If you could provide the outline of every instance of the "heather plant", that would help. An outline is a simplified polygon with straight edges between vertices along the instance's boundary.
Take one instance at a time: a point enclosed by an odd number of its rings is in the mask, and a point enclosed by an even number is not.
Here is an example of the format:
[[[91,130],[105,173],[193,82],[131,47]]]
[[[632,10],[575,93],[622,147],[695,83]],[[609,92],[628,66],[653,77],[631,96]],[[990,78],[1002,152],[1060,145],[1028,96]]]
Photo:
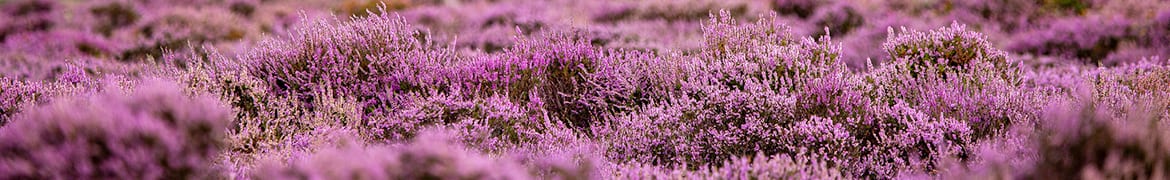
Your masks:
[[[383,14],[334,25],[335,21],[323,20],[299,30],[289,39],[272,40],[244,58],[252,59],[247,70],[252,76],[263,79],[269,90],[279,96],[292,96],[305,107],[313,108],[320,96],[353,98],[362,115],[361,120],[348,123],[352,126],[371,127],[369,133],[379,139],[407,139],[423,127],[462,124],[492,127],[495,134],[504,139],[521,140],[524,131],[531,131],[535,121],[523,116],[532,114],[521,106],[512,104],[512,100],[527,99],[537,83],[525,78],[543,78],[542,74],[520,77],[523,81],[515,84],[505,84],[513,74],[491,75],[484,77],[467,73],[481,72],[485,69],[445,67],[441,64],[475,63],[452,50],[433,43],[425,35],[407,25],[401,17]],[[499,68],[530,68],[529,60],[519,58],[512,60],[520,67],[505,66]],[[517,88],[497,91],[490,88],[506,85]],[[513,99],[495,99],[504,95]],[[553,93],[549,98],[560,98]],[[511,73],[524,70],[498,72]]]
[[[527,108],[512,102],[506,97],[500,96],[472,99],[461,98],[448,95],[437,94],[433,92],[429,96],[421,97],[411,97],[401,110],[392,116],[384,118],[375,118],[370,121],[375,136],[390,139],[408,139],[413,137],[424,129],[438,127],[445,127],[467,133],[466,140],[475,142],[476,147],[482,147],[482,149],[502,149],[502,148],[533,141],[536,135],[544,131],[546,126],[541,119],[530,117]]]
[[[1003,52],[995,48],[980,34],[965,30],[964,26],[956,25],[926,32],[903,30],[902,34],[896,34],[891,30],[890,40],[883,44],[893,60],[891,64],[878,70],[867,76],[865,81],[874,87],[867,93],[876,95],[881,102],[888,104],[904,102],[935,116],[951,117],[970,122],[977,135],[982,137],[1008,126],[1013,120],[1026,119],[1033,116],[1036,110],[1029,101],[1035,99],[1033,90],[1023,88],[1018,62],[1011,59]]]
[[[720,58],[730,54],[751,51],[754,47],[769,45],[788,45],[794,39],[789,32],[789,27],[782,25],[775,15],[771,15],[770,18],[764,18],[751,23],[741,25],[737,20],[732,18],[729,12],[725,11],[719,11],[717,16],[713,14],[703,28],[705,50],[712,53],[715,58]]]
[[[534,177],[545,179],[593,179],[611,177],[616,170],[616,166],[604,156],[604,147],[593,139],[578,132],[563,126],[553,126],[542,133],[535,135],[534,141],[519,145],[514,148],[508,149],[506,155],[526,166]]]
[[[951,170],[949,177],[991,177],[1016,178],[1051,177],[1068,178],[1157,178],[1158,171],[1164,171],[1160,164],[1159,152],[1162,137],[1160,128],[1164,128],[1168,110],[1164,91],[1151,89],[1139,82],[1157,82],[1159,78],[1147,79],[1157,76],[1165,66],[1163,61],[1152,61],[1148,59],[1116,67],[1080,69],[1076,67],[1068,67],[1061,70],[1043,70],[1044,74],[1029,74],[1036,86],[1051,87],[1057,90],[1045,97],[1044,107],[1036,120],[1015,124],[1014,130],[1007,133],[1002,139],[992,140],[991,146],[976,154],[985,161],[980,164],[968,164],[967,169]]]
[[[718,109],[733,112],[723,113],[713,110],[700,109],[701,105],[693,100],[681,104],[646,108],[634,114],[616,117],[595,131],[608,141],[609,152],[608,156],[621,162],[646,163],[671,167],[681,167],[685,165],[700,166],[709,162],[720,162],[734,156],[750,155],[758,152],[762,154],[771,153],[779,153],[779,145],[773,141],[780,136],[777,130],[753,125],[769,123],[760,115],[768,112],[756,113],[747,108],[758,104],[727,104],[718,108],[735,107],[735,109]],[[726,101],[741,100],[745,99],[730,99]]]
[[[1166,88],[1165,83],[1170,81],[1167,77],[1167,68],[1164,61],[1156,61],[1144,60],[1137,63],[1128,64],[1110,69],[1099,70],[1090,74],[1085,78],[1092,78],[1095,92],[1093,97],[1098,106],[1117,107],[1127,107],[1134,106],[1135,102],[1140,102],[1139,108],[1149,108],[1146,113],[1154,114],[1170,112],[1170,99],[1166,98],[1170,92],[1170,88]],[[1119,108],[1117,109],[1101,108],[1108,110],[1119,110],[1112,113],[1127,113],[1125,112],[1138,113],[1133,110]]]
[[[228,151],[223,152],[225,165],[230,165],[235,176],[245,177],[263,161],[273,159],[281,160],[290,158],[299,154],[314,152],[323,149],[369,142],[375,142],[368,133],[372,128],[359,124],[363,118],[352,99],[326,96],[316,96],[313,110],[308,110],[291,98],[274,98],[264,102],[266,106],[263,113],[257,116],[246,116],[234,122],[231,130],[228,134]]]
[[[273,39],[266,41],[247,55],[249,73],[265,81],[270,91],[278,94],[296,96],[303,100],[311,99],[311,93],[330,87],[334,92],[352,95],[370,111],[392,108],[403,95],[410,92],[417,92],[434,87],[443,86],[438,64],[458,60],[453,51],[440,47],[426,39],[428,36],[412,28],[400,17],[387,14],[346,22],[340,22],[323,19],[298,29],[287,39]]]
[[[696,91],[692,95],[704,96],[717,94],[717,92],[703,92],[717,89],[734,91],[755,92],[747,89],[747,85],[757,82],[760,87],[782,96],[794,96],[799,103],[804,105],[794,117],[803,118],[814,115],[825,116],[845,116],[855,111],[867,102],[859,96],[857,84],[840,58],[840,45],[831,43],[831,39],[826,36],[815,40],[811,38],[795,38],[787,32],[788,28],[780,24],[774,19],[762,19],[753,24],[737,25],[725,14],[712,18],[711,23],[704,32],[707,39],[706,49],[697,56],[699,62],[687,68],[704,69],[710,70],[696,72],[690,77],[686,77],[688,81],[699,81],[694,86]]]
[[[0,148],[4,151],[0,167],[1,176],[8,178],[214,178],[210,160],[222,146],[223,130],[230,117],[221,106],[205,99],[193,99],[181,93],[172,85],[156,82],[143,85],[128,96],[115,92],[107,92],[97,96],[80,96],[71,100],[57,100],[51,104],[23,113],[0,131]]]
[[[883,47],[888,52],[892,59],[906,59],[912,63],[925,65],[930,64],[938,64],[950,66],[960,66],[982,62],[990,63],[997,66],[1010,66],[1007,54],[993,47],[991,43],[980,33],[966,30],[965,26],[955,23],[950,26],[927,32],[914,31],[902,29],[902,33],[896,35],[892,27],[889,31],[889,38]]]
[[[87,86],[99,84],[90,79],[78,66],[67,66],[68,70],[59,77],[45,81],[35,80],[30,80],[18,77],[14,78],[0,76],[0,103],[0,121],[0,125],[9,123],[15,116],[24,110],[34,106],[44,104],[57,97],[87,90]]]
[[[306,1],[250,0],[148,1],[49,1],[19,0],[0,2],[0,124],[0,140],[12,139],[8,149],[39,149],[37,154],[0,153],[0,170],[45,178],[69,178],[89,173],[110,178],[229,178],[233,179],[442,178],[557,179],[655,178],[668,179],[972,178],[1154,178],[1164,169],[1160,133],[1170,115],[1170,71],[1158,56],[1167,53],[1166,1],[1116,0],[876,1],[567,1],[482,0],[462,1],[400,0]],[[221,122],[214,138],[179,133],[185,129],[159,120],[203,117]],[[134,79],[172,79],[185,88],[161,88]],[[60,136],[28,136],[49,131],[42,127],[59,127]],[[105,160],[68,156],[93,152]],[[81,159],[79,165],[61,163],[63,158]],[[42,141],[70,141],[47,147]],[[448,131],[436,136],[430,128]]]
[[[636,51],[605,49],[592,45],[589,41],[593,38],[589,34],[573,31],[555,31],[542,33],[535,37],[516,40],[517,44],[498,54],[477,59],[467,64],[474,67],[454,69],[460,75],[450,79],[466,85],[462,87],[474,87],[463,92],[474,97],[507,97],[509,101],[527,106],[531,110],[521,110],[524,114],[533,115],[546,110],[550,119],[573,128],[588,132],[592,123],[601,119],[600,115],[613,111],[621,111],[633,98],[623,96],[633,89],[628,89],[631,82],[619,71],[626,71],[625,66],[619,64],[631,59],[654,56]]]
[[[589,75],[596,71],[598,65],[604,61],[606,53],[588,43],[588,36],[571,33],[548,33],[545,38],[522,40],[515,46],[509,49],[505,53],[503,61],[513,63],[504,65],[505,77],[516,77],[515,81],[508,81],[507,95],[520,102],[533,102],[549,112],[551,117],[567,125],[578,129],[587,130],[596,119],[596,113],[590,112],[591,108],[582,102],[583,97],[592,90],[586,82]]]
[[[363,148],[359,147],[350,147],[334,150],[328,150],[291,162],[285,167],[278,165],[263,170],[255,176],[260,179],[335,179],[339,178],[360,179],[415,179],[426,178],[449,179],[528,179],[533,178],[526,171],[524,167],[505,159],[497,160],[467,150],[440,134],[427,134],[417,138],[410,143],[402,146],[378,147]]]
[[[839,59],[839,47],[828,43],[828,37],[815,42],[812,38],[794,39],[773,21],[762,20],[754,24],[737,25],[728,19],[713,18],[711,25],[707,26],[708,49],[691,56],[684,56],[674,61],[687,71],[680,71],[679,90],[661,89],[667,96],[627,113],[617,113],[595,130],[609,143],[609,157],[621,162],[644,163],[675,168],[717,166],[733,157],[778,154],[804,157],[809,156],[822,157],[830,164],[850,170],[846,174],[861,176],[889,176],[904,171],[931,171],[945,157],[958,156],[964,152],[963,148],[973,140],[971,131],[965,122],[949,118],[940,118],[916,110],[905,104],[869,104],[872,97],[865,95],[863,83],[850,73]]]
[[[703,71],[684,71],[680,85],[682,93],[628,114],[620,113],[599,129],[610,142],[610,157],[619,160],[677,167],[684,167],[723,161],[735,156],[781,154],[796,156],[819,156],[837,167],[848,169],[847,174],[863,177],[875,176],[884,177],[906,172],[928,172],[939,169],[947,159],[966,159],[974,142],[994,136],[1014,118],[1018,120],[1035,116],[1030,104],[1033,92],[1020,87],[1020,77],[1004,53],[990,47],[986,40],[959,27],[911,35],[892,37],[891,43],[905,42],[887,47],[908,48],[901,53],[891,52],[895,62],[872,74],[857,76],[850,73],[839,60],[839,48],[808,38],[795,40],[779,31],[773,36],[767,22],[738,26],[725,20],[708,25],[708,51],[698,53],[695,60],[682,59],[685,69]],[[958,63],[948,63],[948,59],[957,59]],[[906,88],[894,90],[887,87]]]
[[[20,81],[8,78],[0,77],[0,101],[3,105],[0,109],[0,120],[0,124],[7,124],[9,118],[16,114],[33,102],[36,102],[36,98],[40,95],[36,84]]]
[[[645,163],[675,168],[711,166],[728,166],[715,163],[737,156],[780,154],[801,157],[815,157],[835,167],[846,169],[843,173],[853,176],[889,176],[904,171],[932,171],[945,157],[956,157],[964,153],[967,144],[972,142],[970,130],[965,123],[951,119],[935,119],[926,114],[904,106],[896,106],[884,113],[870,112],[883,115],[872,120],[856,119],[832,119],[813,116],[806,119],[800,119],[767,114],[789,114],[775,105],[763,104],[745,99],[727,99],[732,102],[745,101],[753,104],[732,104],[722,107],[698,106],[711,109],[699,109],[693,106],[671,107],[647,109],[639,114],[616,118],[612,127],[620,127],[620,130],[599,131],[611,136],[606,137],[611,144],[609,157],[623,161]],[[761,101],[784,101],[778,99]]]
[[[842,48],[841,58],[854,72],[861,72],[868,71],[871,66],[875,66],[887,63],[891,61],[890,56],[886,50],[872,47],[881,47],[888,37],[889,33],[889,27],[905,27],[913,29],[920,29],[935,28],[939,26],[934,22],[921,22],[908,20],[908,15],[897,13],[893,13],[870,10],[859,8],[856,13],[862,14],[864,18],[861,24],[854,28],[847,34],[829,34],[841,42]],[[824,31],[823,26],[812,30],[820,32]],[[851,5],[856,7],[865,5]]]
[[[165,59],[170,62],[161,63],[172,67],[167,70],[160,72],[156,72],[156,76],[172,77],[177,82],[194,92],[202,92],[214,97],[221,103],[230,106],[235,121],[231,122],[233,128],[227,133],[231,136],[229,143],[230,151],[244,153],[254,153],[271,146],[297,132],[290,130],[297,127],[306,126],[304,122],[290,121],[284,116],[293,116],[302,114],[291,114],[295,109],[292,104],[288,103],[289,98],[276,96],[269,92],[263,81],[248,74],[242,62],[232,61],[213,48],[204,47],[202,48],[192,48],[196,51],[168,54]]]
[[[1166,144],[1165,124],[1160,122],[1165,120],[1165,105],[1160,106],[1149,103],[1140,96],[1110,107],[1107,102],[1101,102],[1087,94],[1077,94],[1083,97],[1077,100],[1055,102],[1048,109],[1042,127],[1046,128],[1040,135],[1037,151],[1040,155],[1033,171],[1021,173],[1025,177],[1098,178],[1160,178],[1165,175],[1168,158]],[[1119,88],[1106,86],[1105,88]]]

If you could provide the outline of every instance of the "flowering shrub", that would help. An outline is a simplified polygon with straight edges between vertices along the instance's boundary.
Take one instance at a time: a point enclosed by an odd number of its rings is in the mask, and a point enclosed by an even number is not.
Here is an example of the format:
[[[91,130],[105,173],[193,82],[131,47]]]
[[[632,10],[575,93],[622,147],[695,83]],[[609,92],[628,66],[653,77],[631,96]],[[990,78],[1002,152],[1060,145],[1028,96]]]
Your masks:
[[[76,67],[72,67],[69,73],[60,78],[61,80],[50,82],[23,81],[15,78],[0,77],[0,102],[4,102],[0,106],[0,124],[7,124],[13,117],[29,107],[46,103],[58,96],[67,95],[84,91],[86,85],[94,85],[91,79],[80,73]]]
[[[52,1],[22,0],[0,2],[0,152],[1,179],[173,178],[274,179],[707,179],[1078,178],[1159,178],[1166,168],[1162,135],[1170,113],[1170,71],[1165,61],[1170,2],[1131,0],[1101,1],[962,0],[940,1],[769,1],[747,0],[630,1],[518,0],[464,1],[395,0],[350,0]],[[159,78],[177,82],[181,88],[151,82]]]
[[[452,144],[444,136],[429,134],[418,137],[409,144],[399,147],[378,147],[362,148],[354,147],[324,151],[303,159],[292,162],[286,167],[271,167],[257,174],[258,179],[285,179],[296,178],[319,179],[336,179],[340,178],[355,179],[416,179],[427,178],[450,179],[528,179],[532,178],[522,166],[506,160],[494,160],[473,152],[468,152],[460,146]]]
[[[110,91],[99,96],[84,97],[74,100],[60,100],[19,115],[0,132],[0,150],[5,152],[0,157],[0,176],[7,178],[185,178],[212,176],[211,159],[222,146],[223,127],[229,120],[228,114],[218,105],[205,99],[191,99],[166,84],[149,84],[137,89],[130,97]]]
[[[1166,66],[1147,62],[1128,65],[1114,69],[1101,70],[1096,79],[1088,79],[1089,83],[1078,84],[1065,100],[1055,101],[1047,108],[1041,126],[1045,130],[1038,134],[1036,149],[1040,155],[1034,164],[1035,170],[1019,173],[1026,177],[1045,176],[1060,174],[1068,178],[1156,178],[1167,170],[1164,166],[1168,159],[1166,155],[1170,150],[1166,148],[1165,120],[1170,119],[1170,101],[1164,97],[1168,92],[1163,88],[1150,89],[1144,82],[1165,82],[1165,78],[1148,79],[1145,75],[1155,75],[1164,74]]]
[[[1165,165],[1170,159],[1167,155],[1170,149],[1166,148],[1167,141],[1166,126],[1160,122],[1166,120],[1165,106],[1152,107],[1138,100],[1122,106],[1124,114],[1116,114],[1109,111],[1113,108],[1095,103],[1087,104],[1055,103],[1046,118],[1049,122],[1045,123],[1048,127],[1039,141],[1037,149],[1041,155],[1037,160],[1034,171],[1022,173],[1024,177],[1030,177],[1059,175],[1063,178],[1157,178],[1163,175],[1167,169]]]
[[[374,106],[392,106],[398,95],[410,92],[418,92],[430,85],[441,86],[433,83],[441,80],[440,72],[434,71],[438,63],[457,60],[453,53],[425,39],[427,36],[405,24],[404,19],[387,15],[381,15],[333,25],[336,21],[322,20],[297,30],[289,40],[269,40],[246,56],[251,61],[248,66],[252,75],[264,79],[272,91],[282,95],[301,96],[304,100],[310,92],[328,89],[345,94],[354,94],[362,103]]]
[[[1031,178],[1043,176],[1065,178],[1157,178],[1166,170],[1163,166],[1166,154],[1164,128],[1170,109],[1164,96],[1165,92],[1132,92],[1137,86],[1125,82],[1132,77],[1130,72],[1164,68],[1164,65],[1157,65],[1146,62],[1116,68],[1091,70],[1078,76],[1066,78],[1068,91],[1061,93],[1046,105],[1037,123],[1023,127],[1036,129],[1033,133],[1013,134],[1011,138],[1024,140],[1007,149],[1020,148],[1024,151],[997,149],[985,152],[983,156],[996,156],[1022,160],[1012,163],[999,159],[987,165],[977,166],[973,169],[950,172],[958,177],[980,177]]]
[[[597,64],[602,63],[605,54],[585,41],[588,36],[566,33],[548,33],[545,38],[538,39],[522,40],[515,46],[505,52],[503,61],[511,64],[504,64],[504,77],[516,77],[515,81],[510,81],[507,94],[523,102],[530,102],[535,101],[549,111],[551,117],[561,121],[565,124],[580,129],[587,129],[595,119],[596,113],[589,112],[590,108],[580,101],[591,91],[587,81],[588,76],[595,71]]]
[[[876,71],[865,80],[875,85],[871,92],[879,95],[881,101],[890,104],[902,102],[907,103],[934,116],[943,116],[969,121],[978,136],[991,134],[996,130],[1007,126],[1015,120],[1026,119],[1035,115],[1036,108],[1029,101],[1034,99],[1032,90],[1022,87],[1018,64],[1003,52],[995,48],[981,35],[975,32],[966,31],[964,26],[956,25],[926,32],[904,30],[902,34],[894,35],[891,29],[890,39],[884,46],[894,61],[890,66]]]
[[[0,78],[0,100],[4,105],[0,109],[0,118],[3,118],[0,123],[6,124],[11,116],[16,114],[28,104],[35,101],[34,99],[39,96],[36,90],[37,89],[35,85],[31,85],[23,82],[5,78]]]
[[[966,123],[949,118],[940,119],[901,103],[886,105],[872,103],[880,98],[868,96],[865,84],[848,71],[838,59],[839,47],[827,43],[828,37],[815,41],[810,38],[794,39],[773,21],[763,20],[753,24],[738,25],[727,18],[713,18],[707,29],[708,49],[699,53],[696,60],[684,60],[680,66],[701,71],[685,71],[679,90],[656,90],[665,92],[681,91],[629,113],[619,113],[598,131],[610,141],[610,157],[627,161],[670,166],[690,166],[726,161],[733,157],[776,154],[825,157],[826,161],[851,170],[846,174],[865,175],[889,175],[908,170],[931,170],[943,157],[958,156],[972,139],[972,132]]]

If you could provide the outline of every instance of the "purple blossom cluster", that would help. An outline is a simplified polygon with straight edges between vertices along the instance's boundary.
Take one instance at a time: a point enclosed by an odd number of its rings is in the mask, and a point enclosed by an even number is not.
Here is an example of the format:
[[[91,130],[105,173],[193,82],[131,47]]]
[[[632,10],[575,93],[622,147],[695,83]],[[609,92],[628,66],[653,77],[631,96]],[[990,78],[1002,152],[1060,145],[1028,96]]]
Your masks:
[[[720,179],[1062,178],[1165,179],[1169,165],[1170,91],[1170,2],[1133,0],[1099,1],[954,0],[950,1],[692,0],[679,1],[363,0],[328,1],[228,0],[172,1],[62,1],[18,0],[0,2],[0,169],[0,179]]]

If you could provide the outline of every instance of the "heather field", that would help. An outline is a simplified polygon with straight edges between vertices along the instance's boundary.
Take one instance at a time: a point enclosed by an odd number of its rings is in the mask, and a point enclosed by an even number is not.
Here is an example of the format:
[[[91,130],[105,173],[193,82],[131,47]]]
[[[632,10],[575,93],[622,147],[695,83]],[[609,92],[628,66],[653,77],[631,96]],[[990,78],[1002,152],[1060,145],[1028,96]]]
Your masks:
[[[0,179],[748,179],[1170,179],[1170,0],[389,0],[0,0]]]

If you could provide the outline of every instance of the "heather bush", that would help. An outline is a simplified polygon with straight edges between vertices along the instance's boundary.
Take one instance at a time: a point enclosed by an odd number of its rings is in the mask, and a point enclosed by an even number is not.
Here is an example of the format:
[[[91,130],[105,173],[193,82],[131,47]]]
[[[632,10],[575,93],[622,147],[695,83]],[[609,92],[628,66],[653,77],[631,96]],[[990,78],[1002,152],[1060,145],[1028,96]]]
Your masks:
[[[608,142],[609,152],[608,156],[621,162],[646,163],[671,167],[681,167],[687,165],[697,167],[707,163],[723,161],[735,156],[743,156],[755,154],[781,153],[780,145],[775,142],[780,136],[778,130],[766,127],[770,117],[760,117],[770,112],[752,112],[750,108],[759,106],[758,101],[739,104],[734,101],[743,99],[729,99],[719,104],[712,103],[711,109],[702,109],[703,105],[693,100],[657,107],[650,107],[628,115],[614,117],[611,123],[604,124],[595,131]],[[715,109],[730,107],[735,109]]]
[[[725,19],[707,25],[707,50],[679,60],[684,69],[701,71],[682,71],[681,93],[628,113],[619,113],[599,130],[610,143],[609,156],[620,161],[647,163],[679,168],[715,164],[737,156],[784,154],[794,156],[818,156],[856,177],[887,177],[906,172],[930,172],[941,168],[943,162],[952,159],[964,160],[973,153],[971,145],[976,141],[993,137],[1013,120],[1024,120],[1035,116],[1035,92],[1022,87],[1018,68],[1010,62],[1006,54],[994,48],[983,38],[958,26],[929,32],[909,32],[905,35],[892,36],[887,46],[895,62],[881,67],[868,74],[854,75],[839,60],[839,47],[827,44],[828,37],[815,42],[810,38],[794,39],[773,22],[762,20],[758,24],[737,25]]]
[[[0,76],[0,108],[0,126],[9,123],[12,118],[27,108],[46,103],[58,96],[67,95],[78,92],[85,91],[87,85],[96,85],[82,72],[78,72],[79,69],[75,66],[70,66],[70,71],[57,80],[51,81],[31,81],[18,78],[11,78]]]
[[[1166,82],[1166,65],[1164,61],[1144,61],[1111,69],[1105,69],[1093,79],[1089,79],[1091,83],[1077,88],[1069,94],[1070,100],[1054,101],[1046,110],[1042,125],[1045,129],[1037,140],[1039,145],[1035,147],[1040,154],[1034,171],[1024,173],[1025,176],[1046,176],[1062,174],[1084,178],[1158,178],[1165,175],[1167,160],[1166,154],[1170,151],[1166,146],[1166,120],[1170,120],[1170,99],[1166,99],[1168,92],[1164,86],[1150,86],[1150,83],[1162,84]]]
[[[865,81],[872,86],[867,94],[877,95],[878,101],[887,104],[906,103],[910,106],[935,116],[950,117],[969,122],[977,136],[984,137],[1010,125],[1013,121],[1034,117],[1037,109],[1031,101],[1035,100],[1035,90],[1022,87],[1022,79],[1018,63],[990,44],[983,36],[978,33],[965,30],[964,26],[956,25],[926,32],[905,30],[900,34],[894,34],[893,29],[884,47],[889,53],[893,62],[885,67],[881,67],[865,77]]]
[[[381,110],[395,106],[404,94],[442,86],[442,76],[439,64],[458,60],[453,51],[443,48],[426,39],[428,36],[407,25],[401,17],[385,14],[346,22],[323,19],[299,28],[286,39],[270,39],[246,55],[250,74],[264,80],[271,91],[278,94],[295,96],[302,100],[309,100],[312,92],[327,89],[339,93],[352,95],[370,111]]]
[[[570,108],[556,109],[562,104],[575,104],[561,96],[574,88],[573,79],[582,74],[572,74],[579,66],[577,58],[577,52],[556,50],[557,44],[543,49],[536,47],[546,45],[533,43],[532,48],[516,48],[517,52],[509,51],[503,55],[474,60],[464,57],[453,50],[431,42],[427,36],[407,25],[401,17],[387,14],[378,14],[367,18],[344,22],[323,20],[299,30],[288,39],[274,39],[244,57],[251,59],[247,70],[251,75],[264,80],[269,90],[279,96],[292,95],[304,107],[313,108],[320,96],[353,98],[362,115],[359,120],[346,123],[351,127],[368,127],[370,135],[378,139],[408,139],[420,129],[432,126],[457,126],[489,128],[493,137],[510,142],[518,142],[539,129],[539,121],[528,117],[535,114],[526,108],[527,103],[545,98],[554,113],[569,113]],[[467,66],[446,67],[442,64],[466,64]],[[537,87],[549,91],[534,91]],[[553,114],[559,117],[569,117],[561,114]],[[491,64],[475,64],[484,61]]]
[[[280,165],[274,165],[257,173],[257,178],[262,179],[420,179],[428,178],[445,179],[528,179],[532,178],[524,167],[505,159],[493,159],[467,150],[441,135],[429,134],[418,137],[409,144],[401,146],[360,148],[361,147],[351,147],[333,150],[325,150],[314,155],[290,162],[285,168]]]
[[[563,126],[555,126],[540,134],[535,135],[534,141],[507,150],[506,155],[528,167],[530,173],[535,177],[543,179],[595,179],[612,177],[617,168],[612,162],[604,157],[604,147],[595,140]],[[496,150],[484,150],[490,152]]]
[[[1085,94],[1079,100],[1054,102],[1048,109],[1042,126],[1046,129],[1039,134],[1037,150],[1039,155],[1033,171],[1022,173],[1024,177],[1093,178],[1126,178],[1153,179],[1162,178],[1168,169],[1167,164],[1170,160],[1166,130],[1166,125],[1162,121],[1166,120],[1166,105],[1156,106],[1140,97],[1114,106],[1101,102]]]
[[[0,124],[7,124],[9,118],[17,113],[36,100],[39,95],[37,85],[7,78],[0,77],[0,101],[3,105],[0,109],[0,120]]]
[[[423,129],[438,127],[449,127],[454,130],[466,131],[469,136],[460,138],[473,138],[477,147],[487,147],[484,149],[497,149],[533,141],[534,136],[544,131],[545,126],[540,119],[531,117],[527,109],[522,106],[513,103],[503,96],[496,96],[474,99],[467,99],[455,97],[449,95],[431,94],[430,96],[409,98],[409,104],[403,104],[404,108],[393,116],[385,118],[377,118],[370,121],[375,136],[390,139],[408,139],[413,137]]]
[[[42,106],[17,116],[11,123],[0,130],[0,149],[6,153],[1,154],[0,176],[7,178],[149,178],[209,178],[215,176],[210,160],[222,147],[223,129],[231,117],[219,105],[205,99],[192,99],[181,93],[172,85],[157,82],[144,85],[127,96],[116,92],[107,92],[97,96],[79,96],[71,100],[56,100],[51,105]]]
[[[591,90],[586,81],[588,75],[597,69],[595,63],[601,63],[604,55],[599,48],[594,47],[587,42],[587,36],[569,33],[548,33],[546,38],[522,40],[516,45],[506,51],[502,61],[513,63],[505,65],[505,77],[516,77],[515,81],[510,81],[507,94],[520,102],[535,102],[550,113],[550,118],[554,118],[571,127],[582,129],[587,129],[595,119],[595,115],[580,99]]]
[[[0,178],[58,178],[399,179],[422,178],[449,179],[691,179],[1092,178],[1160,178],[1165,168],[1161,134],[1170,116],[1170,73],[1165,62],[1170,2],[1137,0],[851,1],[693,1],[360,0],[38,1],[0,1],[0,126],[0,148],[15,153],[0,153]],[[156,78],[177,81],[183,89],[140,80]],[[204,134],[186,132],[215,126]]]
[[[635,111],[628,113],[617,113],[612,122],[602,126],[603,134],[612,138],[614,153],[622,155],[614,158],[631,161],[667,165],[692,164],[703,162],[718,162],[735,155],[744,155],[763,150],[767,153],[777,153],[774,144],[767,144],[764,140],[774,136],[771,129],[760,127],[747,128],[754,124],[774,123],[782,118],[792,118],[792,105],[796,99],[788,91],[796,89],[795,80],[800,77],[819,76],[831,70],[814,67],[816,63],[833,63],[831,48],[823,49],[810,39],[803,39],[799,44],[786,35],[785,27],[779,25],[772,19],[765,19],[753,24],[738,25],[727,16],[727,12],[721,12],[721,16],[713,17],[710,25],[705,25],[707,40],[705,50],[694,56],[685,56],[666,63],[678,63],[677,71],[664,73],[678,73],[673,77],[667,76],[663,85],[640,88],[648,94],[664,96],[660,99],[649,99],[642,108],[634,107]],[[764,47],[788,50],[776,52],[763,51]],[[791,55],[791,59],[772,58]],[[673,129],[662,129],[658,127],[680,127]],[[766,144],[751,145],[758,142]]]
[[[961,156],[967,143],[972,142],[970,130],[965,123],[951,119],[936,119],[905,106],[896,106],[888,112],[869,112],[883,115],[870,120],[849,118],[841,119],[832,119],[813,116],[805,119],[780,116],[792,112],[776,107],[792,100],[770,99],[755,101],[746,98],[725,100],[731,102],[746,102],[745,104],[729,103],[725,106],[669,106],[644,110],[638,114],[617,118],[611,128],[600,132],[609,135],[610,157],[622,161],[646,163],[678,168],[689,167],[700,167],[705,165],[724,166],[713,162],[725,161],[734,156],[781,154],[803,157],[811,156],[848,171],[842,172],[853,176],[888,176],[904,171],[931,171],[943,158]],[[775,104],[760,104],[771,101],[780,101]]]
[[[950,66],[961,66],[983,62],[998,66],[1010,66],[1007,54],[994,47],[982,34],[971,31],[967,31],[965,26],[955,23],[950,26],[926,32],[903,29],[900,34],[896,34],[891,27],[887,41],[882,47],[888,52],[892,59],[903,59],[912,63],[922,65],[940,64]]]
[[[1163,154],[1157,144],[1162,142],[1159,128],[1164,128],[1166,118],[1170,111],[1163,90],[1151,89],[1139,82],[1155,82],[1160,78],[1155,78],[1165,67],[1164,61],[1148,59],[1117,67],[1081,69],[1074,67],[1043,70],[1041,74],[1029,74],[1036,86],[1051,87],[1056,90],[1046,96],[1038,118],[1029,122],[1014,124],[1013,130],[1006,133],[1003,138],[994,140],[977,155],[981,163],[959,165],[965,167],[945,173],[946,176],[968,178],[979,177],[1026,178],[1044,177],[1077,178],[1157,178],[1156,171],[1162,171],[1157,154]]]
[[[234,121],[231,122],[232,128],[228,133],[230,137],[228,149],[233,152],[248,153],[253,153],[272,146],[297,132],[292,130],[302,126],[307,126],[305,122],[290,121],[284,116],[304,114],[291,114],[293,105],[286,101],[291,98],[276,96],[269,92],[267,87],[262,80],[249,75],[242,62],[233,61],[213,48],[203,47],[186,52],[166,54],[165,59],[170,62],[161,63],[172,67],[169,71],[157,72],[156,76],[169,77],[192,91],[206,93],[225,105],[229,105]]]
[[[1156,116],[1160,113],[1170,112],[1170,96],[1170,88],[1165,87],[1165,83],[1170,82],[1170,77],[1165,74],[1170,73],[1165,61],[1154,61],[1149,59],[1109,69],[1098,70],[1092,73],[1086,73],[1085,78],[1092,80],[1094,92],[1092,98],[1098,106],[1113,107],[1117,108],[1099,108],[1111,111],[1115,114],[1128,113],[1147,113]],[[1143,112],[1131,108],[1149,108]],[[1091,99],[1086,96],[1079,99]]]
[[[708,49],[693,56],[677,57],[681,67],[677,91],[666,88],[652,91],[671,92],[663,99],[652,99],[648,104],[627,113],[617,113],[595,130],[609,143],[609,157],[620,161],[651,164],[677,168],[710,165],[717,166],[733,157],[759,155],[817,156],[832,164],[849,170],[846,174],[861,176],[887,176],[910,170],[931,171],[943,157],[958,156],[972,139],[966,123],[949,118],[939,119],[903,104],[870,104],[872,97],[865,93],[863,82],[851,74],[839,60],[839,47],[828,43],[828,37],[815,42],[812,38],[794,39],[773,21],[762,20],[754,24],[738,25],[726,18],[713,18],[711,25],[707,25]]]

